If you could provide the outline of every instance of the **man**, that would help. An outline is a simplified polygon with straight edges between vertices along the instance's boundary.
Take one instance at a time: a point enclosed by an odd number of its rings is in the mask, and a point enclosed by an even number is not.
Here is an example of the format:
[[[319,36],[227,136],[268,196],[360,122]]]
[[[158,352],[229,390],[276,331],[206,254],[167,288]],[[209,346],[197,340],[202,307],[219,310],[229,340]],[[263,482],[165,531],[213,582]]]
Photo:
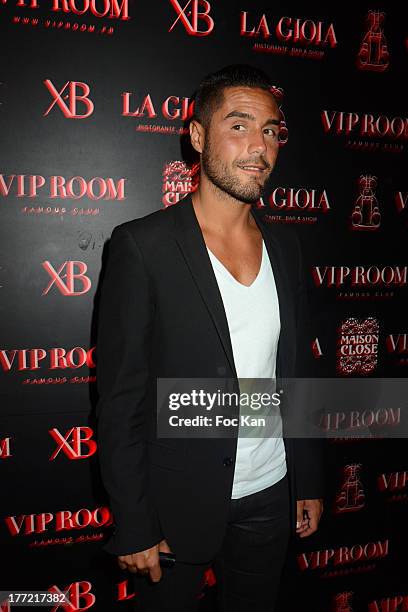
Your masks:
[[[190,124],[191,144],[202,160],[198,191],[176,205],[117,226],[112,233],[107,268],[102,287],[98,332],[97,380],[100,397],[97,408],[99,447],[102,474],[115,520],[115,532],[105,549],[118,557],[120,568],[133,571],[142,609],[157,612],[162,610],[197,611],[205,571],[212,566],[217,582],[218,607],[221,612],[272,612],[291,529],[304,538],[316,531],[322,510],[321,462],[309,440],[223,437],[171,439],[157,436],[156,405],[156,382],[158,378],[224,379],[289,377],[299,375],[308,313],[299,243],[290,230],[267,226],[255,207],[276,162],[279,146],[280,112],[267,75],[251,66],[234,65],[206,77],[197,90],[194,116]],[[177,557],[174,567],[160,567],[159,552],[172,552]]]

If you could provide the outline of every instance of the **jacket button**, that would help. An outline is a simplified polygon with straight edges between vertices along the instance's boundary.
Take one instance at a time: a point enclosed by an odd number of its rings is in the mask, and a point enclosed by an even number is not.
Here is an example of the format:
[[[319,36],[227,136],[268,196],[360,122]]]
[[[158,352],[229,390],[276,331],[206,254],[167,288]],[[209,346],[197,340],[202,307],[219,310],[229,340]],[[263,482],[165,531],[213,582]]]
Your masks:
[[[223,460],[223,465],[227,467],[232,465],[233,463],[233,458],[231,457],[225,457]]]
[[[217,373],[222,376],[226,374],[226,367],[224,366],[218,366],[217,369]]]

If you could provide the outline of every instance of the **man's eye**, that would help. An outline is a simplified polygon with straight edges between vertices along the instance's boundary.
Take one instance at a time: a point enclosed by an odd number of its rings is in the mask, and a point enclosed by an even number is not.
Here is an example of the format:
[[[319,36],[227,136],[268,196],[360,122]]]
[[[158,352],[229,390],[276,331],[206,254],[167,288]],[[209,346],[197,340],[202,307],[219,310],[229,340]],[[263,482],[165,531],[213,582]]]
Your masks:
[[[274,129],[270,128],[267,128],[263,131],[268,135],[270,135],[276,137],[276,133]]]
[[[236,130],[237,131],[241,131],[246,128],[241,124],[235,124],[237,125],[233,125],[232,129]]]

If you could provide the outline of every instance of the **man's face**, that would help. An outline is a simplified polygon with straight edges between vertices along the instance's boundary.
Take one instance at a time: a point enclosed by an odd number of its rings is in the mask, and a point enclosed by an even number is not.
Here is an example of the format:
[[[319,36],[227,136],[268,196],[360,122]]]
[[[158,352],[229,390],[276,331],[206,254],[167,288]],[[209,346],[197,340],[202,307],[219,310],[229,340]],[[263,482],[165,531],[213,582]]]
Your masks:
[[[278,107],[272,95],[265,90],[245,87],[231,87],[223,90],[223,103],[211,116],[210,124],[205,133],[202,151],[202,170],[216,187],[238,200],[247,203],[255,203],[261,197],[265,184],[275,165],[279,147],[278,139],[280,115]]]

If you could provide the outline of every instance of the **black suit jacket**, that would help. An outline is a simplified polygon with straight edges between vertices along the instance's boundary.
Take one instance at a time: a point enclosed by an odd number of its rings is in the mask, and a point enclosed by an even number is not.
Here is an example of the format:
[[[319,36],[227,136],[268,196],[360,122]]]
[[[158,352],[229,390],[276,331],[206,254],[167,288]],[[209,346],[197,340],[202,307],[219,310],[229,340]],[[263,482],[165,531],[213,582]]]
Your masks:
[[[169,439],[156,437],[156,378],[237,378],[228,326],[222,299],[192,202],[190,196],[176,205],[119,225],[112,232],[106,269],[102,283],[97,342],[97,431],[102,478],[109,495],[116,528],[105,549],[113,554],[124,555],[147,549],[165,538],[179,560],[189,562],[208,562],[221,545],[225,529],[233,481],[237,438],[201,439]],[[290,228],[271,226],[263,221],[259,210],[252,207],[251,211],[263,235],[274,273],[281,314],[281,328],[277,356],[277,378],[299,376],[304,362],[304,352],[310,344],[305,284],[299,240]],[[295,501],[299,499],[322,497],[321,458],[312,440],[285,439],[291,498],[291,524],[295,527]]]

